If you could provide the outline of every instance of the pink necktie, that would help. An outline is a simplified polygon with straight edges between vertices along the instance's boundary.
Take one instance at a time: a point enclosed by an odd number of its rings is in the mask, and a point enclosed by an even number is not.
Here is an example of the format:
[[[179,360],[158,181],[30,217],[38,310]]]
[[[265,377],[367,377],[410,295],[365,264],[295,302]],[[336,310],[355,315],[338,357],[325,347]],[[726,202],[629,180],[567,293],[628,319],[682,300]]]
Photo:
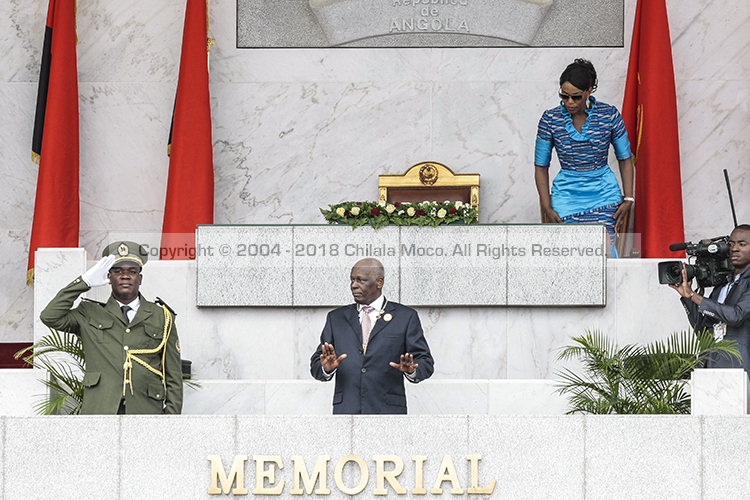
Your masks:
[[[362,339],[363,346],[367,345],[372,327],[372,323],[368,313],[374,311],[374,308],[370,306],[363,306],[362,309],[365,313],[361,321]]]

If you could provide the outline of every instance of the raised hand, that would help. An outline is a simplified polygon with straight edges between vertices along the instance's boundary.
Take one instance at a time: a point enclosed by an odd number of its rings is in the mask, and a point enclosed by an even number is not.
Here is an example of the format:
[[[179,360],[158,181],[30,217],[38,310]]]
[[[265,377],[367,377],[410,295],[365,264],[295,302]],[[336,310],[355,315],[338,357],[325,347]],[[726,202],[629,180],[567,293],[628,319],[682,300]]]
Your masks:
[[[400,356],[400,363],[390,362],[390,366],[398,369],[402,372],[413,374],[416,370],[419,365],[413,362],[413,355],[406,353]]]
[[[107,275],[115,260],[115,255],[109,255],[99,260],[94,266],[82,275],[82,279],[91,287],[96,287],[106,285],[110,283],[110,281]]]
[[[347,354],[343,354],[337,358],[334,346],[328,343],[324,343],[322,346],[322,352],[320,356],[321,364],[326,373],[330,373],[334,371],[340,365],[341,361],[347,357]]]

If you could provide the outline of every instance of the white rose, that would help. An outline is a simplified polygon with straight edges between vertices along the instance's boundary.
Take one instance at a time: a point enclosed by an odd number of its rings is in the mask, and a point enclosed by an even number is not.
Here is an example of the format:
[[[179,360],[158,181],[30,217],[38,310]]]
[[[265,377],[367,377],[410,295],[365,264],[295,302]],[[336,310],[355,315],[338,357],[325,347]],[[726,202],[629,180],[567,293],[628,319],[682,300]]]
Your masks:
[[[404,210],[399,210],[398,215],[402,215],[404,214]]]
[[[416,211],[413,207],[409,207],[407,210],[407,215],[410,216],[414,216]]]
[[[342,217],[345,215],[345,209],[342,207],[340,207],[336,209],[336,214]]]
[[[379,202],[378,203],[380,207],[384,207],[386,206],[386,202],[383,200],[379,200]]]
[[[440,218],[444,218],[447,212],[446,211],[446,210],[441,208],[437,213],[437,216]]]
[[[456,201],[455,204],[455,208],[457,208],[457,209],[462,207],[463,205],[464,204],[460,201]]]
[[[360,208],[357,206],[353,206],[350,211],[352,215],[356,216],[359,215],[360,212]]]

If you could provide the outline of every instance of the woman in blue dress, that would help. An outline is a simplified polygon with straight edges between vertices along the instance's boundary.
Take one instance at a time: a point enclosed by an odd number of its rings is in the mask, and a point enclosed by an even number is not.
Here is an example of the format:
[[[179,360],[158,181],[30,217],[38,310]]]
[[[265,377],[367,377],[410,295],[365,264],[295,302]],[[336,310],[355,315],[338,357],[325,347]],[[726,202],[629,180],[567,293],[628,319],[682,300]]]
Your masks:
[[[622,231],[633,202],[633,184],[634,172],[629,141],[621,115],[615,107],[596,100],[591,94],[597,89],[597,75],[592,63],[584,59],[577,59],[565,69],[560,78],[560,105],[545,112],[539,121],[535,152],[535,179],[543,213],[549,222],[566,223],[604,223],[613,242],[616,232]],[[613,171],[607,166],[610,143],[614,148],[623,183],[624,197]],[[554,180],[550,197],[549,184],[549,168],[553,147],[557,154],[561,169]]]

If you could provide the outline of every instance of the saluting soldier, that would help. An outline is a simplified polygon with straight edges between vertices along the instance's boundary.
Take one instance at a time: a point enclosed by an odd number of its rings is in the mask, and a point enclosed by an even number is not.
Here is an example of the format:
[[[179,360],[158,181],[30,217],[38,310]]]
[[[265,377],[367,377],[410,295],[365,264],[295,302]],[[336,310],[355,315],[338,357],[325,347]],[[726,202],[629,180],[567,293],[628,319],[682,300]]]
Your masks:
[[[83,381],[84,393],[81,414],[180,414],[182,409],[183,393],[179,340],[174,321],[175,313],[157,298],[157,304],[147,300],[138,292],[142,281],[142,268],[149,258],[142,245],[128,241],[118,241],[104,248],[101,259],[90,269],[61,290],[41,313],[41,321],[50,328],[75,334],[81,337],[85,354],[86,368]],[[111,284],[112,293],[106,303],[83,299],[77,307],[71,309],[76,299],[91,288]]]

